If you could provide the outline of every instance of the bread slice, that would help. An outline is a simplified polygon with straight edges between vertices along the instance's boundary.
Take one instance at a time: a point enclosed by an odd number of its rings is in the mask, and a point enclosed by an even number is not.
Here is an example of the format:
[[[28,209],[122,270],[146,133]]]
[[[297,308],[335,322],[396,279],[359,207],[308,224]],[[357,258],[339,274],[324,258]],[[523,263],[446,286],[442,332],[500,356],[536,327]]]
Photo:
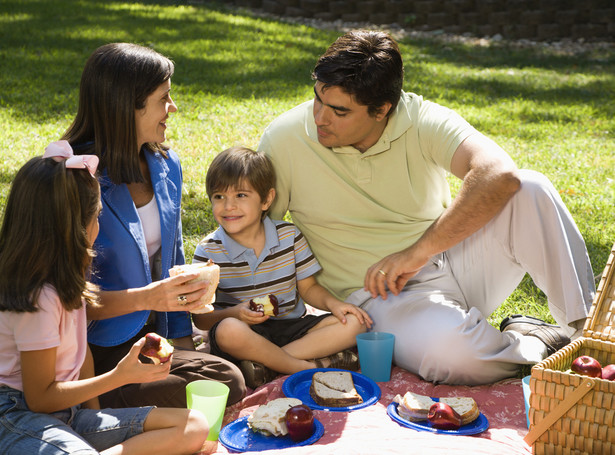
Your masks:
[[[285,415],[287,410],[292,407],[302,404],[301,400],[294,398],[279,398],[260,406],[248,417],[247,424],[252,431],[258,432],[268,436],[283,436],[289,433],[285,421]]]
[[[403,418],[409,421],[421,421],[426,420],[431,406],[436,402],[429,397],[408,391],[403,397],[399,395],[395,397],[394,401],[398,402],[398,406],[397,410],[399,415]]]
[[[477,404],[473,398],[469,397],[444,397],[439,399],[439,401],[447,404],[453,408],[461,417],[462,421],[462,425],[466,425],[472,422],[478,418],[480,413]]]
[[[351,373],[346,371],[325,371],[314,373],[310,389],[310,394],[316,403],[322,406],[333,407],[343,407],[358,404],[363,402],[362,398],[355,388]]]

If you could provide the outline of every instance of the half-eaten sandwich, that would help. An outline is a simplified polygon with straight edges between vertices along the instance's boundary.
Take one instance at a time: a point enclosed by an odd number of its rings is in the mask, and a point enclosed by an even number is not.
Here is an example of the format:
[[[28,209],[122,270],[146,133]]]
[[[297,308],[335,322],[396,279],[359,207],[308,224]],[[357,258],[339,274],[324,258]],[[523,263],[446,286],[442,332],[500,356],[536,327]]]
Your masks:
[[[363,399],[356,389],[350,372],[346,371],[321,371],[314,373],[310,389],[310,394],[313,400],[320,406],[333,407],[343,407],[355,405],[363,402]]]

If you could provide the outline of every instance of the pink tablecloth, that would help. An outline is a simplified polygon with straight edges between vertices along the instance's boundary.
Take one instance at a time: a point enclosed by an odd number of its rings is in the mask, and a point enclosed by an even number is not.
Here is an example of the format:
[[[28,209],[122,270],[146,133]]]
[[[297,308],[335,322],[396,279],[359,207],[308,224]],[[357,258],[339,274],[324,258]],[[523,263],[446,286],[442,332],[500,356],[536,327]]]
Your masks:
[[[510,454],[531,455],[531,449],[524,443],[523,438],[527,432],[521,379],[504,380],[494,384],[474,387],[438,385],[423,381],[415,375],[395,366],[390,382],[378,383],[382,393],[380,401],[369,407],[351,412],[340,412],[314,411],[316,418],[323,424],[325,431],[321,439],[312,445],[288,449],[263,451],[257,453],[282,455],[329,454],[431,454],[472,455],[489,454],[506,455]],[[489,429],[477,436],[463,436],[436,434],[419,431],[400,426],[388,416],[386,409],[396,394],[403,394],[408,390],[433,397],[452,396],[471,396],[477,401],[480,410],[489,421]],[[276,398],[284,396],[282,389],[283,383],[288,376],[283,376],[255,390],[240,402],[226,409],[223,426],[238,418],[251,414],[258,406]],[[219,443],[215,453],[225,454],[230,452]]]

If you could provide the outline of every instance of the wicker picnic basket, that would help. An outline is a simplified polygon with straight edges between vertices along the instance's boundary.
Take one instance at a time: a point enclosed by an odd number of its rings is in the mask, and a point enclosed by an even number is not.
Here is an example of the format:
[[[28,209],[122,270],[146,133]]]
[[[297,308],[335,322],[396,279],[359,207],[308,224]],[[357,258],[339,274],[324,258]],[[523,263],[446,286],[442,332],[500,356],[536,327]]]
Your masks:
[[[602,366],[615,363],[615,245],[614,245],[603,274],[588,318],[585,324],[582,336],[533,367],[530,380],[530,408],[529,412],[530,430],[524,440],[532,446],[534,455],[569,454],[615,454],[615,381],[588,377],[568,372],[574,359],[581,355],[588,355],[598,360]]]

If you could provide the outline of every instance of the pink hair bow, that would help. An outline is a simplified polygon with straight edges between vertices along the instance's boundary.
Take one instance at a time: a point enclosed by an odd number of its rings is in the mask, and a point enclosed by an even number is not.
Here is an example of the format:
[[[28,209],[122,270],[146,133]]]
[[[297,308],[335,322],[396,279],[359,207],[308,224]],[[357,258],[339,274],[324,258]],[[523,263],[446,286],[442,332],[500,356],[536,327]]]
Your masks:
[[[60,140],[49,144],[45,149],[45,153],[43,154],[43,158],[52,158],[58,162],[65,160],[65,164],[66,168],[79,169],[87,169],[93,177],[95,175],[99,162],[99,158],[94,155],[74,155],[72,148],[67,140]]]

